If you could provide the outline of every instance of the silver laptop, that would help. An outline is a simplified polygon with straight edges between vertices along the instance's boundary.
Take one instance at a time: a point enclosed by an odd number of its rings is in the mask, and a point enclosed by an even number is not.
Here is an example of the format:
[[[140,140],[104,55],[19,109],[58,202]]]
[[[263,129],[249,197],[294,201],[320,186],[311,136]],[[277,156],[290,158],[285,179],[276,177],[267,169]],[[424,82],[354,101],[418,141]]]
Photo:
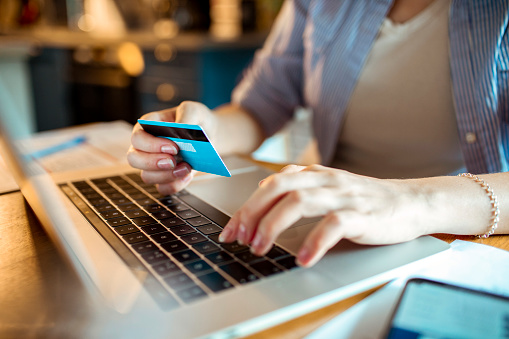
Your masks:
[[[317,220],[302,220],[282,234],[273,249],[263,258],[252,256],[246,246],[218,243],[217,236],[231,215],[252,193],[260,180],[271,173],[267,170],[240,158],[228,158],[226,162],[233,175],[229,178],[206,175],[198,177],[184,192],[171,196],[161,196],[155,188],[142,182],[138,172],[128,167],[103,168],[50,176],[19,147],[19,139],[28,137],[22,123],[13,130],[12,125],[16,120],[16,109],[8,106],[10,99],[0,83],[0,100],[7,109],[0,110],[1,150],[27,200],[47,232],[89,291],[98,311],[86,324],[85,337],[109,337],[194,338],[199,337],[226,338],[243,336],[277,324],[377,286],[395,277],[403,266],[448,248],[448,244],[431,237],[424,237],[402,244],[387,246],[361,246],[342,240],[313,268],[306,269],[295,266],[295,255],[305,236]]]

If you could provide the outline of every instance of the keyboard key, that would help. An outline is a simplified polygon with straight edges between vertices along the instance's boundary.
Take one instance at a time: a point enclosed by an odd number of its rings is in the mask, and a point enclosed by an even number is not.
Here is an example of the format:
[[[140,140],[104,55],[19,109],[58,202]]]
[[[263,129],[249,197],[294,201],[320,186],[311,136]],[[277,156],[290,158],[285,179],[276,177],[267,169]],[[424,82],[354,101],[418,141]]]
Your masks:
[[[212,270],[212,267],[204,261],[203,260],[199,260],[185,265],[186,268],[192,273],[196,275]]]
[[[241,245],[237,242],[234,242],[230,243],[222,243],[221,246],[226,250],[233,253],[249,250],[249,247],[244,245]]]
[[[167,276],[164,280],[172,289],[177,290],[185,288],[191,286],[195,286],[195,283],[186,274],[182,272],[183,273]]]
[[[101,192],[108,196],[114,194],[118,193],[120,192],[116,189],[110,186],[108,187],[104,187],[106,188],[101,189]]]
[[[127,203],[125,204],[121,204],[117,206],[119,210],[123,211],[124,212],[135,210],[139,210],[140,208],[140,207],[133,203]]]
[[[152,265],[153,264],[159,263],[168,259],[168,256],[162,252],[158,250],[155,250],[157,251],[144,253],[143,252],[142,256],[144,260],[148,263]]]
[[[124,196],[123,194],[116,192],[118,193],[111,193],[107,194],[108,198],[112,199],[116,199],[123,198]]]
[[[181,236],[197,232],[195,230],[195,229],[188,225],[178,225],[180,226],[170,227],[169,229],[171,232],[178,236]]]
[[[223,229],[214,224],[211,224],[207,225],[195,228],[198,230],[202,233],[206,235],[208,235],[221,232],[222,230]]]
[[[260,273],[265,276],[269,276],[278,273],[282,272],[282,270],[272,263],[266,260],[264,261],[252,264],[250,266]]]
[[[121,212],[117,210],[111,210],[113,211],[109,211],[101,213],[100,213],[103,218],[106,219],[117,218],[123,216]]]
[[[265,255],[271,259],[276,260],[290,255],[288,252],[277,246],[275,246]]]
[[[125,217],[123,216],[121,217],[120,217],[109,219],[106,221],[111,227],[115,227],[128,224],[131,224],[131,221]]]
[[[189,234],[181,237],[181,241],[182,240],[188,244],[191,245],[207,241],[207,238],[201,234],[199,233],[192,233],[194,234]]]
[[[136,210],[132,211],[129,211],[125,213],[129,218],[135,218],[148,216],[148,214],[142,210]]]
[[[177,226],[185,224],[185,222],[179,218],[175,217],[170,217],[170,218],[162,220],[161,221],[166,227],[170,227]]]
[[[126,204],[131,202],[128,198],[124,197],[120,197],[122,198],[111,199],[112,202],[116,205]]]
[[[227,252],[221,251],[221,252],[209,254],[210,255],[206,255],[206,258],[216,265],[220,265],[225,263],[233,261],[233,257],[229,254]]]
[[[174,217],[174,214],[166,210],[163,210],[153,213],[152,214],[153,217],[159,220],[161,220]]]
[[[258,278],[255,274],[250,271],[245,267],[239,263],[237,262],[234,262],[220,266],[221,269],[240,283],[243,284],[253,281],[257,280]]]
[[[90,193],[88,194],[84,194],[83,196],[88,200],[92,200],[96,199],[103,198],[100,194],[96,193]]]
[[[235,253],[235,256],[242,261],[249,264],[252,263],[264,260],[264,257],[257,256],[253,254],[249,251],[245,251],[241,252]]]
[[[189,303],[201,298],[205,297],[208,295],[198,286],[193,286],[192,287],[188,287],[188,288],[177,292],[178,296],[186,303]]]
[[[142,216],[144,217],[134,218],[132,220],[136,225],[140,226],[144,226],[153,224],[157,224],[157,221],[151,217],[147,216]]]
[[[132,246],[135,251],[141,254],[141,253],[152,252],[158,249],[158,248],[153,242],[149,241],[150,242],[136,243],[132,245]]]
[[[197,254],[190,250],[186,250],[184,251],[183,251],[175,253],[172,254],[175,259],[180,262],[184,264],[189,262],[194,261],[199,259],[199,256]]]
[[[101,198],[97,198],[88,200],[91,205],[94,206],[98,206],[100,205],[109,203],[105,198],[99,197]]]
[[[136,200],[145,199],[149,197],[143,193],[139,193],[137,194],[130,194],[131,199]]]
[[[233,287],[233,284],[231,283],[225,278],[218,273],[216,272],[212,272],[207,274],[199,276],[197,278],[211,290],[215,292],[217,292]]]
[[[165,276],[182,272],[180,268],[174,263],[171,261],[164,261],[166,262],[159,263],[152,266],[152,267],[159,275],[163,277]]]
[[[126,235],[123,236],[123,238],[127,243],[132,244],[139,242],[142,242],[150,240],[147,237],[147,236],[140,232],[136,233],[134,233]]]
[[[171,241],[160,245],[167,251],[171,253],[180,252],[178,251],[188,250],[188,248],[184,243],[179,240],[174,240],[176,241]]]
[[[165,227],[159,224],[152,224],[154,225],[150,225],[142,227],[142,230],[146,233],[150,235],[153,234],[165,232],[167,231]]]
[[[165,243],[171,241],[177,240],[177,239],[174,235],[169,232],[165,231],[167,232],[154,234],[150,236],[153,240],[160,244]]]
[[[200,216],[201,215],[197,212],[189,209],[189,210],[182,211],[176,212],[177,215],[183,219],[188,219]]]
[[[170,196],[166,196],[158,200],[162,203],[162,204],[168,206],[175,205],[177,202],[178,201],[174,198]]]
[[[208,235],[208,238],[214,242],[218,244],[223,244],[219,241],[218,236],[219,238],[219,233],[215,234]]]
[[[200,253],[205,255],[206,254],[217,252],[221,251],[220,250],[220,248],[216,245],[211,242],[207,241],[208,242],[203,242],[192,245],[193,248]]]
[[[187,210],[191,209],[186,205],[181,203],[179,203],[172,205],[168,206],[170,210],[172,210],[174,212],[178,212]]]
[[[296,260],[296,258],[292,256],[288,257],[287,257],[277,260],[276,262],[280,265],[287,269],[292,269],[298,267],[295,260]]]
[[[95,208],[99,213],[111,211],[116,209],[113,205],[109,204],[105,204],[97,206]]]
[[[164,210],[163,206],[159,205],[160,204],[152,203],[154,204],[145,205],[143,206],[145,210],[151,213],[154,213],[159,211]]]
[[[130,224],[132,225],[127,225],[119,226],[113,229],[118,233],[118,234],[123,235],[136,232],[139,232],[139,230],[137,226]]]
[[[147,205],[152,203],[155,202],[151,199],[147,198],[142,198],[144,199],[140,199],[136,200],[137,203],[143,206],[143,205]]]
[[[197,227],[212,223],[211,222],[211,221],[201,216],[199,217],[188,219],[186,221],[193,226],[196,227]]]

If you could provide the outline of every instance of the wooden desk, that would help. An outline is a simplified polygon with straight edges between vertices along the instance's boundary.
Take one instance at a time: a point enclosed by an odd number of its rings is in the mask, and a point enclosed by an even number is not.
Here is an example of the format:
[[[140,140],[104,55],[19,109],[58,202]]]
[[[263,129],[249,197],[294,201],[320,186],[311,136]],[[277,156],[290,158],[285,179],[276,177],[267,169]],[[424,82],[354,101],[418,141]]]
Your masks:
[[[19,191],[0,196],[0,338],[12,338],[67,337],[77,329],[87,325],[87,318],[93,310],[87,299],[86,292],[73,272],[65,263],[47,236]],[[250,336],[248,338],[301,338],[375,291],[374,289],[337,303],[275,327]],[[458,237],[439,235],[438,237],[449,242],[455,239],[470,240],[509,250],[509,236],[494,236],[484,240],[475,240],[470,237]]]

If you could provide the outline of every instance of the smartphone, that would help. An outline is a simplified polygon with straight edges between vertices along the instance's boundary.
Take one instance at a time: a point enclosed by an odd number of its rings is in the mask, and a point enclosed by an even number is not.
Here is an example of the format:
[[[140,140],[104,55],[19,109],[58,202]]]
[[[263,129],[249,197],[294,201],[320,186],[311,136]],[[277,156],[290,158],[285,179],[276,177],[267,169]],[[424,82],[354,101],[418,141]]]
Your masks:
[[[391,319],[385,338],[398,339],[407,338],[509,338],[509,297],[493,294],[426,279],[418,278],[408,279]]]

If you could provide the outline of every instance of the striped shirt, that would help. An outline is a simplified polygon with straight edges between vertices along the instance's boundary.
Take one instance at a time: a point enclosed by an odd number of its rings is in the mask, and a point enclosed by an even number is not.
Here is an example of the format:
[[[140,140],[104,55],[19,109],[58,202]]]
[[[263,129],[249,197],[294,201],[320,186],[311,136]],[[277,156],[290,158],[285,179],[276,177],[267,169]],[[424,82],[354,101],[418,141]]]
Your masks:
[[[313,111],[313,127],[323,164],[331,164],[342,122],[352,93],[367,57],[391,6],[393,0],[286,0],[276,22],[262,49],[257,52],[252,64],[246,71],[242,80],[232,94],[232,101],[246,108],[260,124],[267,136],[274,134],[290,120],[296,107],[310,107]],[[461,147],[467,170],[473,173],[494,173],[508,170],[509,150],[509,34],[508,30],[509,10],[509,0],[452,0],[449,21],[450,59],[452,88]]]

